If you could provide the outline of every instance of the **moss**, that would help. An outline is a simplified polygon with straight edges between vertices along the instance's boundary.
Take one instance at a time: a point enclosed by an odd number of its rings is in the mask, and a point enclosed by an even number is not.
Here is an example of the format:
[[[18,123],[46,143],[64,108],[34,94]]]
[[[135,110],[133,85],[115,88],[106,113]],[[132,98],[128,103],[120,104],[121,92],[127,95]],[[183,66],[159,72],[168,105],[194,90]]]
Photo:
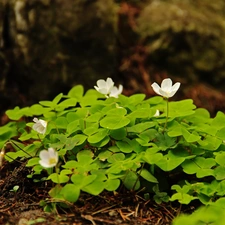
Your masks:
[[[202,78],[212,83],[217,84],[222,80],[221,73],[225,65],[225,22],[225,2],[222,0],[211,1],[211,0],[156,0],[151,0],[143,9],[138,19],[138,27],[137,31],[145,42],[149,55],[148,62],[153,65],[172,74],[187,76],[190,74],[195,74],[194,76],[190,76],[190,79],[197,79]]]

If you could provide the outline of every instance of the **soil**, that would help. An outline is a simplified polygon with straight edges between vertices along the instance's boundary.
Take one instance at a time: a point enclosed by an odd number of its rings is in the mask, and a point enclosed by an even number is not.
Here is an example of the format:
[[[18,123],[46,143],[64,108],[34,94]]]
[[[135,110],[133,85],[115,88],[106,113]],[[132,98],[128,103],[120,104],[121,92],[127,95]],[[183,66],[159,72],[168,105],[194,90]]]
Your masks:
[[[48,198],[49,185],[44,182],[33,182],[32,179],[26,178],[29,173],[28,167],[25,167],[25,163],[15,162],[12,163],[4,162],[0,170],[0,224],[9,225],[29,225],[33,224],[44,225],[53,225],[57,224],[62,225],[84,225],[88,224],[95,225],[101,225],[105,224],[114,225],[166,225],[170,225],[173,218],[182,212],[186,211],[178,205],[174,206],[170,204],[162,204],[158,205],[151,200],[145,200],[141,195],[141,193],[130,192],[123,190],[118,193],[114,192],[105,192],[98,196],[93,196],[83,193],[81,195],[80,200],[67,209],[58,207],[51,213],[44,212],[43,208],[40,204],[40,201]],[[13,187],[17,185],[20,187],[17,191],[13,191]],[[189,207],[187,210],[194,210]]]

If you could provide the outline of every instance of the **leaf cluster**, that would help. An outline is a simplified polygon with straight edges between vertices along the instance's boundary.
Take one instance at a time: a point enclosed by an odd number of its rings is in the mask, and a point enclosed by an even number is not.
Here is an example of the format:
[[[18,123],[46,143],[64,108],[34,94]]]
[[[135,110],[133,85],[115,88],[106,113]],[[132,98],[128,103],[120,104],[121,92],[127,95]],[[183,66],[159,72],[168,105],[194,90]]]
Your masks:
[[[17,107],[6,112],[9,118],[14,121],[0,128],[0,142],[2,149],[9,143],[14,147],[15,151],[6,153],[5,158],[9,161],[23,159],[27,159],[27,166],[32,168],[32,174],[28,175],[36,181],[51,180],[55,185],[48,194],[56,201],[76,202],[81,192],[86,192],[93,195],[98,195],[104,191],[118,191],[119,187],[124,187],[129,190],[136,191],[142,189],[145,194],[149,194],[158,203],[172,201],[178,201],[183,204],[187,204],[196,199],[206,205],[225,194],[225,147],[224,143],[225,137],[225,116],[222,112],[218,112],[215,118],[211,118],[206,109],[196,108],[191,99],[168,102],[169,109],[167,113],[167,103],[163,98],[158,96],[147,99],[144,94],[136,94],[129,97],[122,95],[117,98],[106,98],[95,90],[91,89],[84,93],[83,86],[79,85],[72,88],[67,95],[59,94],[51,101],[41,101],[37,104],[21,109]],[[40,165],[38,155],[40,151],[50,147],[55,148],[59,155],[59,162],[55,170],[47,169],[48,174],[42,172],[47,170]],[[26,123],[22,118],[30,119],[37,116],[48,122],[47,131],[43,136],[32,129],[33,122]],[[160,116],[155,116],[156,110],[160,110]]]

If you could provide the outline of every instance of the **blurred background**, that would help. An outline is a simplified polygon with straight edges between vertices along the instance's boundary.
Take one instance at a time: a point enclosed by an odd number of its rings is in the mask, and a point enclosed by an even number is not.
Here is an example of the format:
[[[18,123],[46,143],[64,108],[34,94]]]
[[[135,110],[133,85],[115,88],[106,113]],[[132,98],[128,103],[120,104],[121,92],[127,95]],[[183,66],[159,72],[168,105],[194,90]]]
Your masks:
[[[213,116],[218,110],[225,111],[225,0],[101,0],[0,0],[0,112],[4,114],[4,111],[17,105],[22,107],[36,103],[40,100],[52,99],[61,92],[66,93],[76,84],[83,84],[86,90],[93,87],[98,79],[105,79],[110,76],[117,84],[123,84],[125,96],[137,93],[144,93],[149,97],[154,95],[151,86],[153,82],[161,83],[162,79],[170,77],[174,82],[178,81],[182,83],[181,87],[174,99],[192,98],[197,106],[207,108]]]

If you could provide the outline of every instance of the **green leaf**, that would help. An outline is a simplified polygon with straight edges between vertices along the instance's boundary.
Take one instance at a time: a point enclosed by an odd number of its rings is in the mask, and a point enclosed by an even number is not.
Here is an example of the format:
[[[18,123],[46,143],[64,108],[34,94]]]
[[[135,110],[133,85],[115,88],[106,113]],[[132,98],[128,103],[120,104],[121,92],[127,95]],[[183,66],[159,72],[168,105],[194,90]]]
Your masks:
[[[76,146],[82,145],[86,140],[87,138],[87,136],[80,134],[78,134],[74,136],[73,139],[76,143]]]
[[[201,139],[201,135],[200,137],[197,132],[190,133],[187,129],[182,128],[182,133],[185,140],[189,143],[198,141]]]
[[[51,173],[53,174],[49,175],[48,180],[52,180],[52,182],[60,184],[61,183],[65,183],[69,181],[69,177],[67,175],[63,174]]]
[[[67,126],[67,130],[68,134],[71,134],[75,132],[80,130],[79,121],[80,120],[76,120],[72,122],[70,122]]]
[[[70,98],[72,99],[67,99],[61,102],[56,106],[56,110],[58,111],[62,111],[67,108],[71,107],[75,107],[77,103],[77,99],[75,98]]]
[[[182,165],[184,172],[188,174],[192,174],[196,173],[199,178],[207,176],[213,175],[213,171],[211,168],[216,164],[214,159],[212,158],[197,157],[195,158],[190,160],[186,160]]]
[[[188,204],[193,200],[197,199],[197,197],[194,197],[188,194],[180,193],[175,193],[175,195],[174,193],[170,199],[170,201],[174,201],[177,200],[180,202],[178,203],[184,204]]]
[[[214,153],[215,157],[216,155],[215,160],[219,165],[224,166],[225,166],[225,152],[218,152]]]
[[[140,133],[150,128],[155,126],[156,124],[156,122],[141,122],[143,123],[139,123],[133,126],[129,127],[127,127],[127,131],[129,132]]]
[[[77,98],[79,100],[81,99],[84,93],[84,89],[82,85],[78,85],[74,86],[68,93],[69,98],[70,97]]]
[[[155,177],[147,170],[143,168],[144,169],[141,169],[139,173],[141,177],[142,177],[146,180],[152,183],[158,183],[158,180],[155,178],[157,177]]]
[[[9,118],[9,119],[14,120],[19,120],[21,117],[26,116],[31,116],[33,115],[30,110],[29,107],[27,107],[20,109],[18,106],[13,109],[8,110],[7,109],[6,114]]]
[[[92,163],[93,161],[93,157],[94,155],[92,151],[88,150],[84,150],[79,152],[78,152],[77,156],[78,162],[79,162],[85,165],[88,164]]]
[[[214,176],[217,180],[224,180],[225,178],[225,166],[219,166],[215,168],[213,172]]]
[[[57,128],[62,129],[66,129],[68,124],[67,119],[64,117],[59,117],[55,120],[55,124]]]
[[[97,143],[104,139],[107,135],[108,134],[108,130],[107,129],[99,128],[96,133],[95,133],[92,135],[88,137],[88,142],[91,143]]]
[[[108,179],[105,183],[105,189],[108,191],[113,191],[117,190],[120,185],[120,180],[118,179]]]
[[[125,159],[125,155],[122,153],[117,153],[112,155],[108,158],[108,162],[110,163],[114,163],[119,161],[123,161]]]
[[[220,146],[222,142],[222,140],[217,138],[217,137],[212,136],[208,135],[206,136],[205,136],[203,140],[199,140],[198,142],[201,146],[201,148],[205,150],[209,150],[213,151],[218,149]]]
[[[124,108],[113,108],[115,109],[111,109],[106,112],[106,115],[111,116],[109,115],[114,116],[125,116],[127,114],[127,110]]]
[[[62,188],[61,193],[65,199],[66,200],[73,203],[77,201],[80,195],[80,190],[76,185],[72,184],[67,184]]]
[[[156,136],[156,142],[155,142],[159,149],[164,151],[165,150],[169,148],[173,148],[176,147],[177,143],[176,145],[176,138],[169,137],[167,134],[168,133],[158,133]]]
[[[30,159],[29,160],[26,165],[26,167],[29,167],[39,164],[40,157],[39,159],[39,157],[35,157]]]
[[[95,181],[88,185],[83,188],[82,187],[82,191],[84,191],[91,194],[96,196],[97,195],[98,195],[104,190],[105,186],[105,182],[97,180],[98,181]]]
[[[150,153],[147,151],[144,156],[144,160],[151,165],[156,164],[162,160],[163,160],[163,156],[162,153],[153,153],[155,154]]]
[[[147,100],[146,101],[150,103],[152,105],[157,105],[162,102],[163,102],[163,97],[159,96],[155,96],[153,97],[152,97]]]
[[[59,94],[54,98],[52,102],[54,104],[52,105],[57,105],[62,98],[63,96],[63,94],[61,93]]]
[[[20,152],[7,152],[5,155],[6,160],[10,162],[11,162],[17,158],[18,157],[19,157]]]
[[[216,127],[218,130],[223,128],[225,125],[225,114],[219,111],[216,116],[212,121],[211,126]]]
[[[95,113],[91,115],[86,118],[86,122],[98,122],[102,117],[102,113],[98,112]]]
[[[78,187],[82,189],[84,187],[88,185],[94,181],[97,177],[97,175],[87,175],[89,176],[82,174],[74,174],[71,176],[71,180],[74,184],[75,185]]]
[[[60,193],[62,188],[62,187],[58,185],[57,185],[51,189],[48,193],[50,196],[50,197],[55,198],[59,197],[60,199],[61,197]]]
[[[191,99],[186,99],[184,100],[183,100],[175,102],[169,102],[169,117],[179,117],[188,116],[193,114],[196,112],[192,109],[194,109],[197,107],[193,104],[193,100]]]
[[[173,137],[177,137],[182,135],[182,126],[178,122],[174,120],[175,121],[170,122],[168,126],[168,136]]]
[[[113,139],[117,140],[121,140],[125,138],[127,134],[127,133],[126,129],[122,127],[122,128],[117,129],[113,130],[110,131],[110,135]]]
[[[110,139],[109,136],[105,136],[102,140],[96,143],[91,143],[92,146],[99,148],[101,148],[109,143]]]
[[[35,115],[39,116],[37,115],[44,115],[42,114],[46,113],[50,111],[50,108],[46,108],[39,104],[35,104],[31,106],[30,109],[34,114]]]
[[[136,110],[129,114],[128,117],[129,118],[131,119],[136,118],[148,118],[150,116],[150,112],[145,109],[136,109]]]
[[[131,153],[134,149],[133,147],[133,143],[134,139],[133,141],[129,139],[127,138],[123,139],[125,140],[120,141],[116,141],[116,144],[118,148],[119,148],[121,152],[127,153]]]
[[[163,156],[164,157],[160,159],[160,160],[155,163],[158,167],[165,171],[170,171],[174,169],[179,166],[183,161],[184,163],[185,158],[183,157],[179,157],[175,155],[170,151],[168,154]]]
[[[224,140],[225,140],[225,127],[223,127],[223,128],[217,131],[216,136],[221,139]]]
[[[138,190],[140,187],[140,183],[138,175],[133,171],[127,171],[127,172],[124,177],[123,182],[124,186],[129,190]]]
[[[109,116],[104,117],[100,122],[100,124],[103,128],[112,129],[112,130],[117,129],[124,127],[130,123],[130,120],[124,116],[109,115]]]

